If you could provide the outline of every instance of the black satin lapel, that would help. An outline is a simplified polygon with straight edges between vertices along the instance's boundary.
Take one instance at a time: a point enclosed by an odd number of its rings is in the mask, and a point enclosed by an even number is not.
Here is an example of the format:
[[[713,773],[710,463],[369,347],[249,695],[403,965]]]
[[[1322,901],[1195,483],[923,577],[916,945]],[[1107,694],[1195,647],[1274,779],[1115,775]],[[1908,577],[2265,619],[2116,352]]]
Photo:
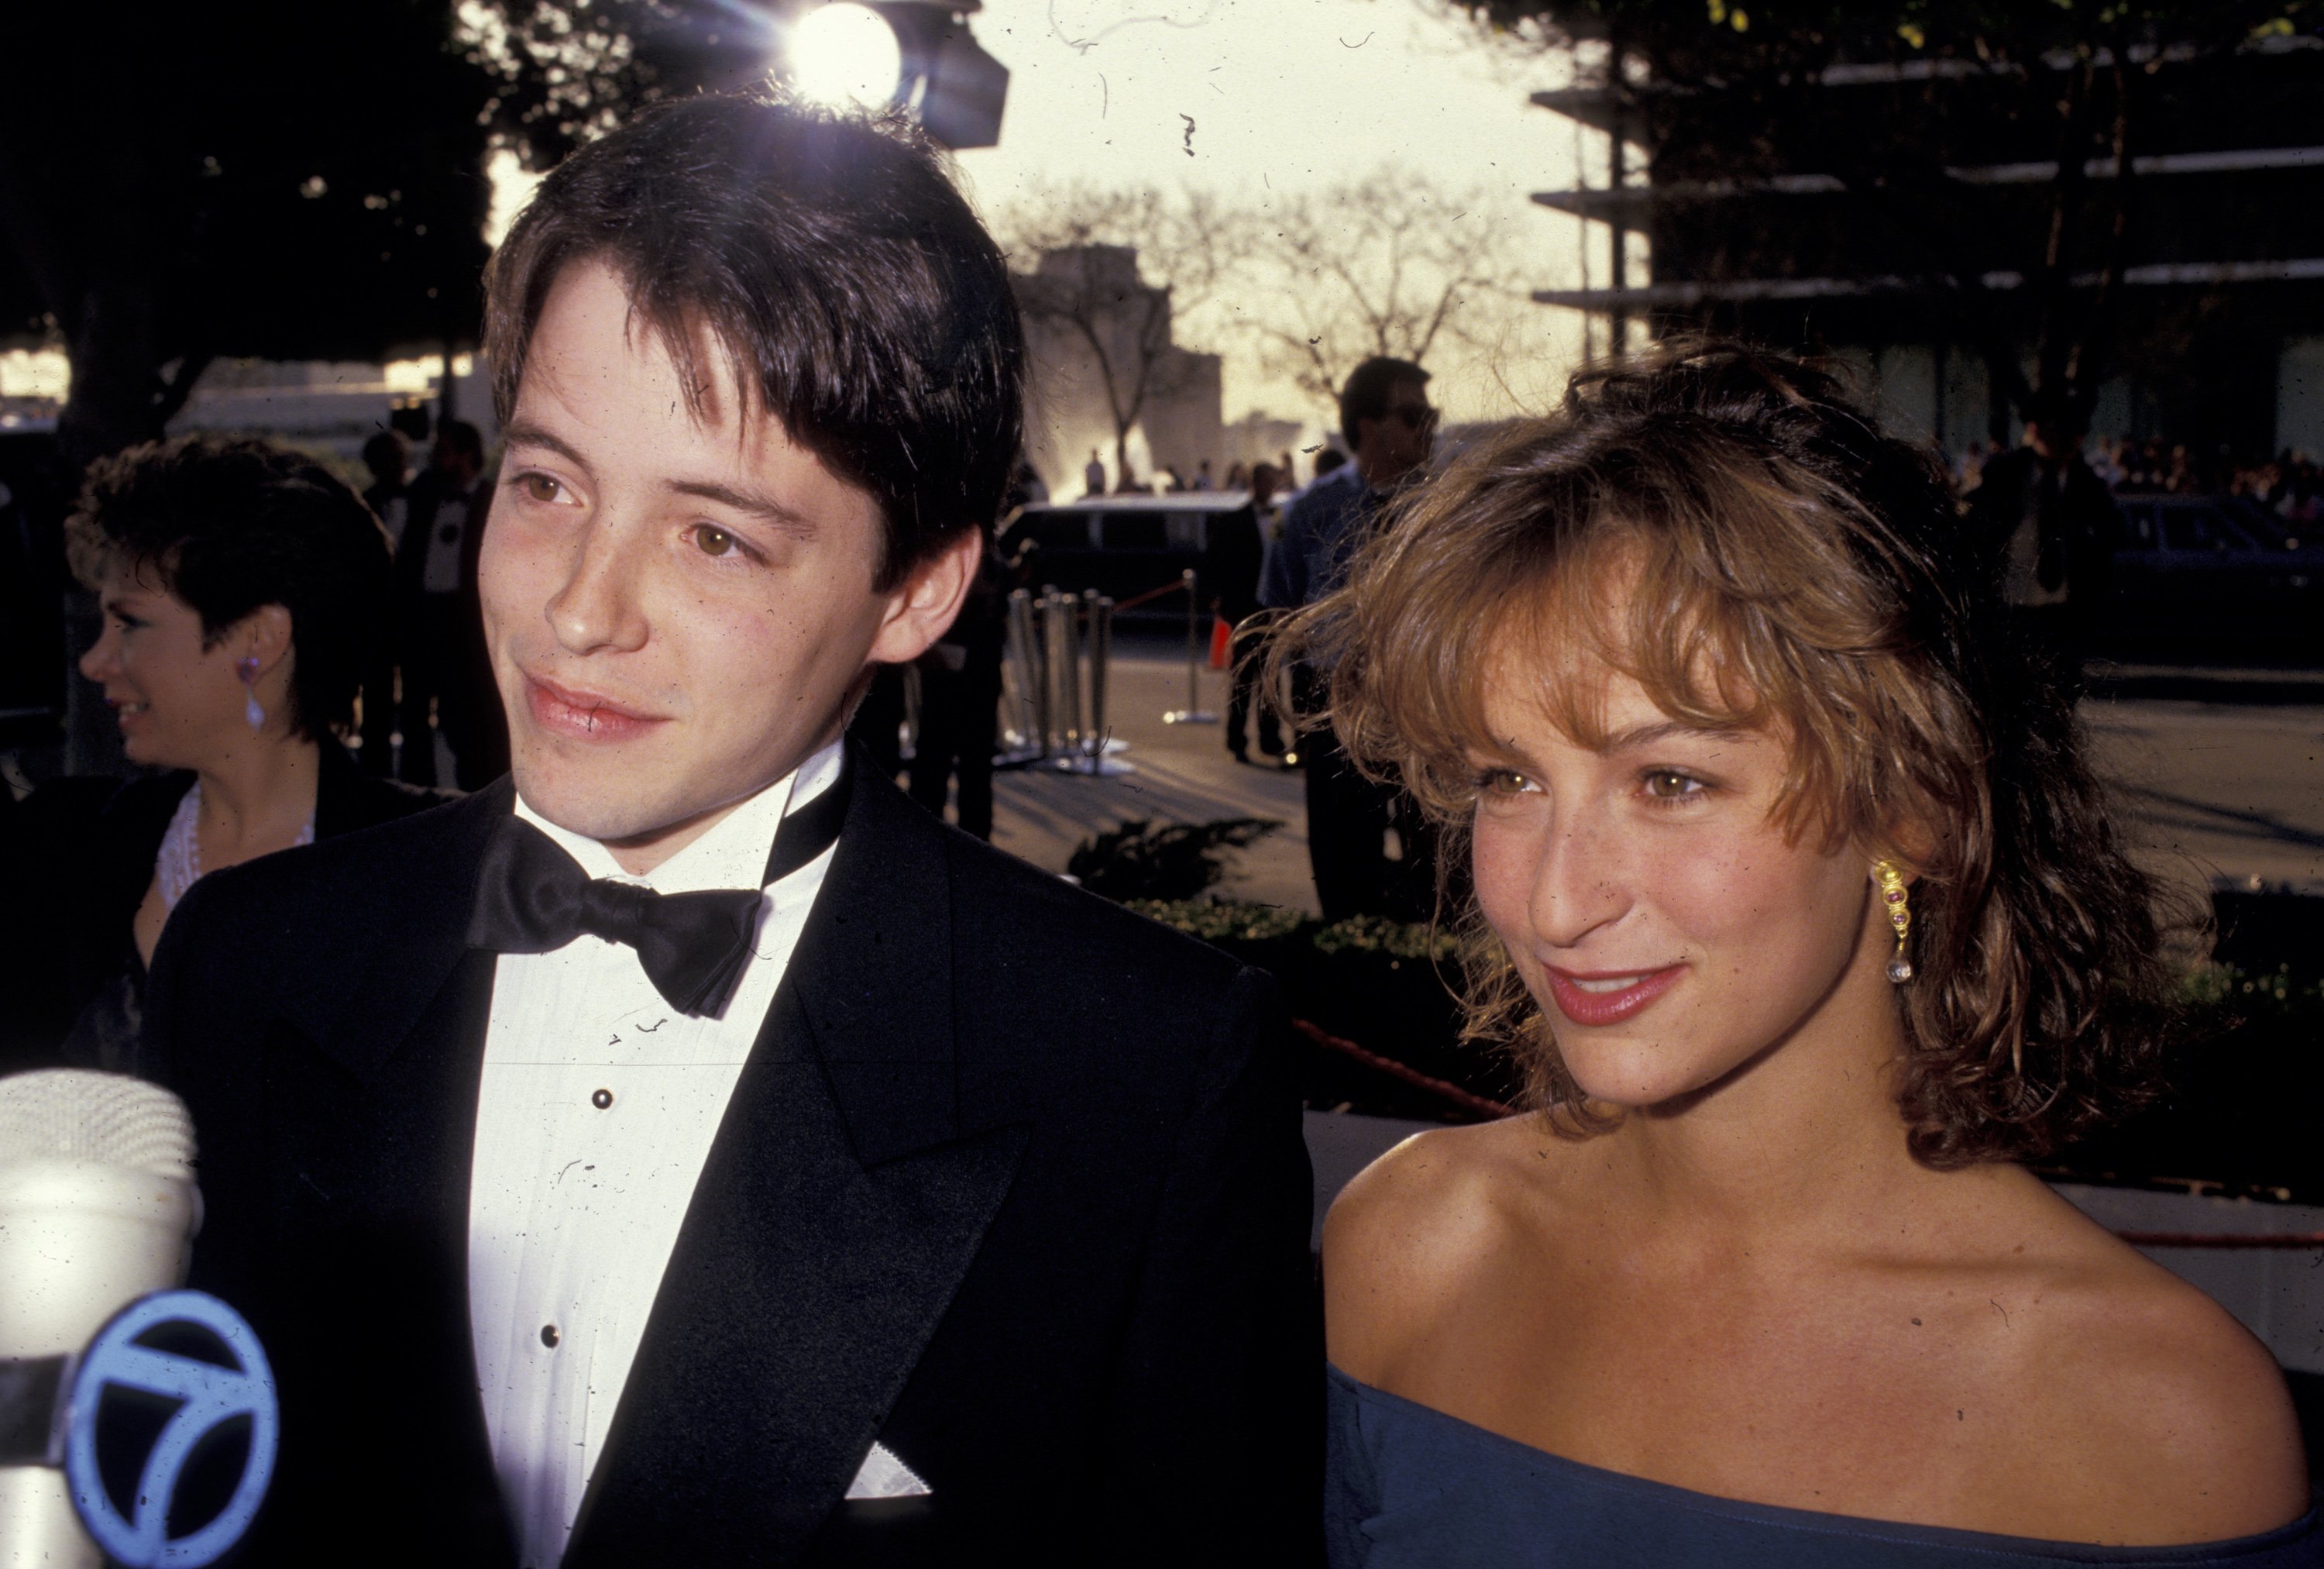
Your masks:
[[[781,1562],[797,1555],[844,1495],[966,1271],[1015,1173],[1026,1131],[1011,1126],[865,1167],[787,985],[740,1083],[698,1185],[565,1563],[572,1569],[604,1569],[643,1563]]]
[[[566,1563],[573,1569],[648,1562],[770,1561],[794,1556],[843,1497],[968,1269],[1011,1183],[1025,1139],[1017,1102],[956,1055],[950,873],[940,826],[860,755],[849,759],[851,795],[834,861],[696,1188]]]
[[[1007,1122],[1021,1112],[1014,1083],[990,1082],[977,1065],[958,1058],[953,971],[954,916],[944,826],[859,754],[850,756],[852,795],[836,853],[785,983],[801,1005],[858,1158],[868,1166]]]
[[[506,779],[480,792],[375,831],[397,835],[401,858],[395,865],[372,869],[344,889],[345,908],[334,912],[333,953],[315,968],[329,972],[330,981],[301,995],[293,1010],[293,1022],[347,1068],[367,1082],[381,1071],[469,950],[466,937],[482,855],[494,825],[512,808],[513,789]]]

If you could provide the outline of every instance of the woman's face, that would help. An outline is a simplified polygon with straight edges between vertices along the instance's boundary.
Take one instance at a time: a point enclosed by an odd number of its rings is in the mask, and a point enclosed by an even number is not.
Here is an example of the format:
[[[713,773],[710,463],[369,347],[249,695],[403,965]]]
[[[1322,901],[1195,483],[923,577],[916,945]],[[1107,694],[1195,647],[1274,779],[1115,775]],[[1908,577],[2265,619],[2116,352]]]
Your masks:
[[[1631,678],[1600,669],[1603,743],[1586,745],[1563,734],[1543,708],[1539,677],[1508,659],[1487,687],[1487,715],[1495,747],[1473,753],[1480,785],[1473,838],[1474,879],[1483,912],[1554,1026],[1560,1054],[1584,1094],[1626,1107],[1653,1106],[1716,1084],[1777,1043],[1810,1033],[1844,992],[1863,1004],[1886,991],[1868,863],[1810,833],[1793,844],[1772,816],[1788,761],[1782,740],[1766,731],[1708,732],[1672,721]]]
[[[102,687],[106,702],[114,709],[128,760],[144,766],[201,769],[254,738],[244,713],[247,695],[235,664],[244,650],[232,631],[206,649],[199,614],[189,605],[161,586],[149,569],[118,564],[108,571],[99,589],[105,622],[98,640],[80,661],[81,674]]]

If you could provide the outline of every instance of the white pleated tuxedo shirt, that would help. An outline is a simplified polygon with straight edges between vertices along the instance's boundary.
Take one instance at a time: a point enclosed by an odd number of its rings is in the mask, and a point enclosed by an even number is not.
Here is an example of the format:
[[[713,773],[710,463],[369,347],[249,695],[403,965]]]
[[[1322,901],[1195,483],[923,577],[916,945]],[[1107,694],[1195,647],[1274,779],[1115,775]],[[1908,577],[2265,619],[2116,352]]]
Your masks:
[[[664,1002],[629,946],[585,935],[550,954],[501,955],[496,961],[475,1128],[469,1223],[468,1286],[472,1338],[493,1459],[525,1569],[558,1569],[692,1196],[729,1100],[833,859],[829,849],[765,891],[753,948],[723,1016],[690,1019]],[[545,821],[519,800],[516,809],[593,876],[639,883],[664,893],[760,886],[781,818],[830,788],[841,774],[843,749],[835,743],[752,798],[644,878],[629,877],[603,845]]]

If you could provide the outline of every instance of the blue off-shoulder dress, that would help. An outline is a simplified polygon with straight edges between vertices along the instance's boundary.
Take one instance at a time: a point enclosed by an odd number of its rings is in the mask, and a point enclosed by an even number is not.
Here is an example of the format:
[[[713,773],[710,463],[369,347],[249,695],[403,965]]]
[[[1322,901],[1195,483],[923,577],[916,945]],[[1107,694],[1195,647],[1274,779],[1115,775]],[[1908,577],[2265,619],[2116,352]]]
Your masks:
[[[2231,1541],[2167,1546],[2106,1547],[1886,1522],[1725,1500],[1558,1457],[1355,1380],[1330,1368],[1325,1527],[1330,1569],[2015,1569],[2080,1564],[2181,1569],[2284,1569],[2324,1565],[2324,1533],[2316,1509],[2278,1530]]]

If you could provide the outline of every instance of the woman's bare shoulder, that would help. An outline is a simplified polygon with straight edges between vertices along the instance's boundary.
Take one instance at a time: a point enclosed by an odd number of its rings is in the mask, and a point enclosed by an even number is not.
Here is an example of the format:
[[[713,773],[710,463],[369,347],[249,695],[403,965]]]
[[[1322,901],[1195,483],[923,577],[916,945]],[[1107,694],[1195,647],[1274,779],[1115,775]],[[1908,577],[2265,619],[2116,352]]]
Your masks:
[[[2031,1365],[2053,1371],[2034,1375],[2030,1413],[2081,1482],[2071,1491],[2098,1538],[2149,1543],[2224,1540],[2272,1529],[2303,1514],[2310,1499],[2302,1440],[2282,1374],[2267,1348],[2213,1299],[2077,1214],[2061,1230],[2044,1267],[2040,1307],[2026,1322],[2037,1331]]]
[[[1343,1188],[1326,1215],[1322,1249],[1329,1347],[1333,1360],[1351,1375],[1367,1380],[1416,1336],[1424,1336],[1455,1309],[1480,1272],[1503,1256],[1521,1212],[1537,1206],[1552,1160],[1542,1152],[1563,1143],[1536,1117],[1522,1116],[1486,1124],[1434,1130],[1405,1140],[1375,1160]]]

